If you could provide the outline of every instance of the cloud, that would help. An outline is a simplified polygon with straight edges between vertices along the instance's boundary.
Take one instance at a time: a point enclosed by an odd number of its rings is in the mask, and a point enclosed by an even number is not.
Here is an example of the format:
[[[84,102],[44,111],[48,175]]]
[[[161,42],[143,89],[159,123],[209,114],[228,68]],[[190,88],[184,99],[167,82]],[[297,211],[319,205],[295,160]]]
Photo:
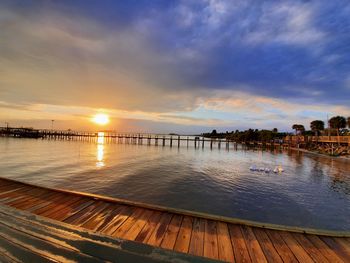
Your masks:
[[[349,83],[350,59],[348,52],[350,37],[347,33],[349,26],[350,4],[342,1],[246,1],[150,1],[125,2],[107,1],[102,5],[90,1],[60,2],[42,1],[3,1],[0,5],[0,93],[2,102],[19,105],[50,105],[96,109],[103,108],[131,115],[136,112],[144,114],[141,119],[185,124],[193,121],[200,125],[243,125],[244,120],[253,125],[260,124],[258,119],[269,118],[274,122],[283,122],[288,117],[298,117],[285,109],[282,105],[305,107],[309,110],[300,115],[310,117],[340,106],[346,113],[350,94]],[[205,117],[201,111],[205,111],[211,117]],[[256,114],[256,118],[244,113]]]

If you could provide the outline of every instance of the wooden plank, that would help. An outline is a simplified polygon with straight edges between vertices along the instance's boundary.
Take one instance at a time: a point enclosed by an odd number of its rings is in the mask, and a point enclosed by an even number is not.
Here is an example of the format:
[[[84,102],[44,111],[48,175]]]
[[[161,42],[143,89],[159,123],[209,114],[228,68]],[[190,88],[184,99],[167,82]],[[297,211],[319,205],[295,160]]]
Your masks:
[[[235,258],[237,262],[251,262],[251,259],[249,255],[247,247],[241,229],[238,225],[232,224],[228,224],[228,227],[231,241],[234,253]]]
[[[169,213],[163,213],[159,221],[159,222],[154,229],[148,240],[146,240],[146,243],[150,245],[156,246],[160,246],[168,226],[170,222],[173,215]]]
[[[261,248],[259,243],[254,234],[252,227],[242,225],[241,228],[242,233],[246,242],[248,252],[253,263],[254,262],[267,262],[266,258]]]
[[[321,254],[322,253],[324,255],[329,262],[339,263],[343,262],[339,256],[329,247],[317,236],[315,235],[306,235],[306,236],[312,243],[315,247],[317,247]]]
[[[48,215],[51,218],[62,222],[73,215],[74,215],[91,205],[95,203],[95,201],[87,198],[84,198],[76,202],[65,208],[60,212],[54,212]]]
[[[296,233],[292,233],[292,235],[298,242],[309,255],[315,262],[320,262],[320,263],[324,262],[324,263],[328,262],[328,261],[316,247],[302,234]]]
[[[190,245],[190,242],[192,234],[193,222],[193,218],[188,216],[184,216],[180,229],[177,239],[175,243],[174,250],[177,251],[185,253],[188,253]]]
[[[335,237],[333,238],[340,246],[344,247],[343,248],[350,257],[350,241],[345,238],[339,238]]]
[[[152,214],[152,210],[147,209],[147,210],[145,209],[141,216],[140,216],[127,232],[123,235],[120,237],[129,240],[135,240],[135,239],[141,231],[147,222],[149,218]]]
[[[107,204],[108,206],[108,204],[102,201],[98,201],[96,202],[90,206],[89,206],[77,213],[64,220],[64,222],[75,225],[79,226],[88,220],[102,209],[104,209]]]
[[[283,263],[282,259],[281,258],[277,252],[268,236],[263,229],[257,228],[253,228],[253,231],[265,255],[266,259],[270,262],[278,262]]]
[[[54,201],[57,197],[58,198],[62,197],[62,195],[56,192],[49,193],[51,194],[46,195],[39,200],[35,202],[29,202],[20,206],[16,207],[19,209],[28,211],[33,213],[33,211],[34,211],[47,206],[51,204],[52,202],[53,199]]]
[[[108,204],[104,209],[97,213],[88,220],[79,226],[92,230],[97,229],[98,226],[103,222],[105,217],[111,213],[119,205],[113,204]]]
[[[82,198],[78,196],[74,196],[74,197],[67,198],[65,202],[57,202],[54,207],[45,211],[39,214],[42,216],[44,216],[48,217],[48,215],[49,215],[56,212],[60,212],[65,208],[68,206],[77,202]]]
[[[122,205],[117,205],[113,207],[112,211],[111,211],[104,216],[103,219],[101,219],[99,224],[97,225],[96,226],[94,230],[100,232],[102,228],[103,229],[109,224],[112,222],[113,218],[114,218],[124,210],[126,209],[126,206]]]
[[[59,195],[54,197],[49,200],[51,202],[48,205],[35,210],[31,210],[31,212],[35,214],[39,214],[39,215],[46,212],[46,211],[50,211],[58,205],[58,204],[63,203],[70,200],[70,196]]]
[[[334,238],[324,236],[320,236],[321,240],[325,242],[338,256],[339,257],[345,262],[350,262],[350,257],[346,250],[340,244],[334,240]]]
[[[161,245],[162,248],[169,249],[173,250],[178,234],[179,233],[183,217],[184,216],[178,215],[174,215],[170,222],[170,223],[167,229],[162,242]]]
[[[189,250],[189,253],[195,255],[199,256],[203,256],[204,248],[204,238],[205,224],[205,220],[200,218],[194,218],[192,233]]]
[[[217,225],[218,245],[219,260],[225,261],[228,262],[233,262],[235,261],[232,244],[231,243],[230,235],[229,231],[228,226],[226,223],[217,221]]]
[[[121,226],[124,222],[130,215],[134,210],[134,207],[126,206],[111,220],[112,221],[99,231],[103,232],[102,233],[110,235],[117,230],[119,226]]]
[[[142,208],[135,208],[134,210],[127,219],[127,220],[124,221],[116,231],[111,234],[116,237],[123,238],[131,227],[140,219],[147,210],[146,210]]]
[[[15,198],[19,196],[25,195],[28,191],[32,190],[32,188],[23,185],[18,188],[11,189],[7,191],[0,193],[0,198],[2,201],[12,199],[10,198]]]
[[[291,233],[284,231],[279,231],[279,233],[284,241],[288,246],[293,253],[296,258],[297,258],[299,262],[314,262],[310,256],[308,254],[301,246],[293,237],[291,234]]]
[[[15,207],[22,210],[26,209],[28,207],[33,206],[40,202],[44,200],[47,200],[55,196],[55,193],[53,192],[44,192],[46,193],[36,194],[38,195],[28,197],[24,199],[18,200],[18,202],[15,201],[11,203],[7,203],[7,205]]]
[[[6,202],[7,205],[15,207],[21,209],[24,205],[24,207],[29,204],[32,203],[36,202],[45,196],[51,196],[55,193],[53,193],[49,191],[43,191],[40,189],[34,189],[36,190],[29,192],[31,193],[27,195],[15,200],[15,201]],[[34,191],[37,190],[39,191]]]
[[[214,259],[219,259],[218,250],[218,245],[217,226],[217,222],[212,220],[205,220],[204,244],[203,253],[204,257],[206,257]]]
[[[144,227],[135,239],[135,241],[141,242],[145,243],[144,242],[149,239],[153,231],[159,222],[160,219],[162,215],[162,213],[158,211],[154,211],[148,220],[145,226]]]
[[[278,253],[284,262],[286,263],[290,262],[291,263],[297,263],[298,261],[295,257],[293,253],[289,248],[277,231],[273,230],[265,230],[265,231],[269,237]]]

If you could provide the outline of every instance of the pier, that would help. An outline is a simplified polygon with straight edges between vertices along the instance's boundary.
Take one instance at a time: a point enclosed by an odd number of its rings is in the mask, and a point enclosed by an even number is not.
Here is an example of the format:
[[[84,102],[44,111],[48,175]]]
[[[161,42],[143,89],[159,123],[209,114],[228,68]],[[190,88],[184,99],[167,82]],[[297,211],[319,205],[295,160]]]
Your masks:
[[[106,131],[100,132],[88,132],[52,130],[37,130],[25,128],[14,128],[0,127],[0,136],[20,138],[32,138],[54,140],[67,140],[84,141],[110,143],[127,144],[150,145],[161,146],[178,147],[182,146],[198,148],[213,147],[230,149],[229,148],[237,148],[237,143],[231,140],[211,138],[206,138],[198,136],[184,135],[147,134],[135,133],[119,133]]]
[[[24,258],[35,258],[37,262],[53,260],[60,262],[85,258],[91,261],[116,261],[128,258],[134,262],[159,262],[177,259],[183,262],[209,262],[215,260],[230,262],[350,262],[350,233],[297,228],[262,223],[206,214],[192,211],[170,208],[89,194],[56,189],[52,189],[0,178],[0,259],[12,259],[16,261],[20,256],[28,255]],[[119,249],[124,246],[124,250]]]

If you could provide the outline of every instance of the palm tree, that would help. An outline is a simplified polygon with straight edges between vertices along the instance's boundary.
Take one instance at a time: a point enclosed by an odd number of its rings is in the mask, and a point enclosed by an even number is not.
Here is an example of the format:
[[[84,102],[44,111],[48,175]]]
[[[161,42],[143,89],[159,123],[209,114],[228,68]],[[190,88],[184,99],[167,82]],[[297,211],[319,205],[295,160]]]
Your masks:
[[[338,142],[339,144],[339,130],[345,128],[347,123],[345,117],[341,116],[334,116],[336,117],[332,117],[329,121],[329,124],[330,128],[335,129],[337,130]]]
[[[292,129],[295,130],[295,134],[297,135],[298,127],[301,125],[297,124],[293,124]]]
[[[311,122],[310,125],[311,130],[315,132],[315,136],[318,136],[318,132],[322,130],[324,130],[324,122],[321,120],[315,120]]]
[[[273,128],[272,132],[274,133],[278,133],[278,129],[277,128]]]
[[[299,125],[299,128],[298,129],[301,135],[305,130],[305,127],[303,125]]]

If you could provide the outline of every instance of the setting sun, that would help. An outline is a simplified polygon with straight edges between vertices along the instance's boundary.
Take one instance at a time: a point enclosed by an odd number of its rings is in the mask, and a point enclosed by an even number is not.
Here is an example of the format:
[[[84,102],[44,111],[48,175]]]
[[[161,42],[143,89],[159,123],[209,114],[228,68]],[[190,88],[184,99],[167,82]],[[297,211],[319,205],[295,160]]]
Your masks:
[[[106,114],[104,114],[100,113],[102,114],[97,114],[93,116],[92,121],[97,124],[100,125],[105,125],[109,123],[109,116]]]

